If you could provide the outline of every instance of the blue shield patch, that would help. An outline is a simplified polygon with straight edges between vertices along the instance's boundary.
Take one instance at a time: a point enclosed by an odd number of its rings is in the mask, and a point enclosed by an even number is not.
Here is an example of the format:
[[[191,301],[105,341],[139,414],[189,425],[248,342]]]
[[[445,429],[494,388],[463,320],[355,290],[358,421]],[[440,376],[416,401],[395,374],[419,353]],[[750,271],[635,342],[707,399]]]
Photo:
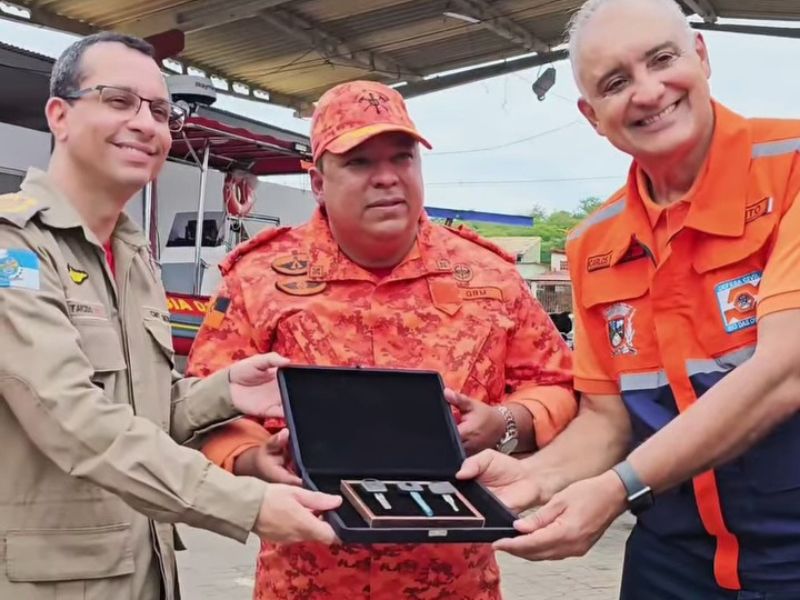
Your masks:
[[[0,248],[0,288],[14,288],[38,291],[40,287],[40,264],[38,255],[33,250],[23,249],[6,249]]]
[[[762,276],[762,271],[755,271],[738,278],[722,282],[715,286],[715,295],[725,331],[729,334],[755,326],[757,321],[757,316],[756,312],[758,296],[758,291]]]

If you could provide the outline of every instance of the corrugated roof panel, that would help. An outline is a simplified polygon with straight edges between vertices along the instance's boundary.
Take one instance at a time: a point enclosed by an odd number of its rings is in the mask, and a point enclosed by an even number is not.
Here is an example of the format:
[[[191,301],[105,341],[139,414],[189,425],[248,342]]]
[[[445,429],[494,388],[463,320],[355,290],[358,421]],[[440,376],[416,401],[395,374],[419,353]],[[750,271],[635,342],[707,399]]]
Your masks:
[[[418,47],[448,39],[456,39],[465,34],[471,26],[451,20],[445,27],[439,19],[427,19],[410,25],[398,25],[366,33],[362,32],[353,41],[354,45],[367,50],[389,52],[400,49],[408,49]]]
[[[27,56],[39,60],[44,61],[50,65],[54,62],[54,59],[46,55],[4,42],[0,41],[0,49],[4,49],[9,50],[21,56]]]
[[[316,99],[314,94],[329,85],[354,78],[371,78],[392,82],[396,74],[355,67],[341,54],[326,58],[295,36],[255,16],[257,10],[288,11],[343,41],[350,49],[381,54],[410,70],[427,75],[458,67],[466,67],[527,53],[525,48],[482,26],[443,16],[445,10],[459,11],[457,2],[449,0],[248,0],[83,0],[14,0],[32,8],[39,23],[83,32],[86,22],[96,28],[114,28],[151,33],[161,27],[182,26],[187,29],[185,50],[179,58],[185,62],[201,65],[206,71],[259,88],[286,94],[282,102],[297,103]],[[493,10],[538,38],[553,46],[561,44],[567,21],[583,0],[482,0]],[[720,17],[783,20],[800,19],[800,0],[709,0]],[[200,21],[174,18],[178,14],[197,16],[199,10],[206,18]],[[73,21],[59,20],[52,15],[59,15]]]
[[[342,81],[341,76],[344,72],[348,74],[347,80],[366,79],[375,79],[359,69],[344,67],[337,67],[335,71],[331,67],[326,71],[324,68],[314,73],[303,76],[296,76],[292,78],[291,88],[302,95],[306,95],[308,92],[332,87]],[[319,97],[315,93],[314,98]]]
[[[66,0],[57,0],[53,2],[26,2],[29,4],[43,7],[62,16],[92,23],[102,28],[115,25],[128,20],[148,16],[159,11],[193,4],[193,0],[140,0],[134,3],[127,0],[84,0],[77,2]]]
[[[761,0],[757,1],[737,0],[713,0],[713,4],[719,17],[779,20],[800,20],[800,3],[796,0]]]
[[[264,51],[281,53],[294,51],[305,45],[264,20],[257,17],[253,17],[190,33],[186,35],[187,45],[207,51],[220,52],[235,44],[245,44]]]
[[[432,0],[428,2],[420,3],[405,2],[397,6],[391,6],[372,10],[368,12],[346,16],[326,21],[326,27],[354,37],[368,33],[399,25],[407,25],[430,19],[438,20],[444,26],[453,21],[442,14],[446,3],[440,0]]]
[[[399,11],[404,9],[404,5],[420,4],[419,0],[346,0],[342,1],[318,0],[306,0],[299,7],[303,12],[316,20],[321,20],[326,22],[390,8],[394,8]],[[441,0],[426,0],[427,3],[441,2]],[[294,7],[294,4],[288,6]]]
[[[521,24],[552,46],[557,46],[565,42],[566,38],[566,22],[558,15],[548,15],[521,22]]]
[[[447,65],[447,69],[459,68],[452,63],[460,63],[471,58],[495,54],[497,58],[520,55],[524,51],[515,44],[497,36],[487,31],[483,30],[457,40],[447,40],[422,47],[398,51],[392,54],[399,60],[412,66],[416,65],[421,70],[428,72],[439,70],[439,65]]]

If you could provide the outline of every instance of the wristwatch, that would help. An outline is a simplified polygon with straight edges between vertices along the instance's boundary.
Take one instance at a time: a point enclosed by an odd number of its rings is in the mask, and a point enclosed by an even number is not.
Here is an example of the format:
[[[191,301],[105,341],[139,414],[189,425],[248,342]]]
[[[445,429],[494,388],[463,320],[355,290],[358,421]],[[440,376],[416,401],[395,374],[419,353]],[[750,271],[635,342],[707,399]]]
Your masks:
[[[650,487],[644,484],[628,461],[623,461],[611,468],[621,480],[626,491],[628,507],[631,512],[637,516],[654,504],[654,495]]]
[[[518,444],[518,429],[512,411],[506,406],[501,405],[496,408],[505,419],[506,427],[504,434],[496,446],[497,450],[505,454],[511,454],[516,448]]]

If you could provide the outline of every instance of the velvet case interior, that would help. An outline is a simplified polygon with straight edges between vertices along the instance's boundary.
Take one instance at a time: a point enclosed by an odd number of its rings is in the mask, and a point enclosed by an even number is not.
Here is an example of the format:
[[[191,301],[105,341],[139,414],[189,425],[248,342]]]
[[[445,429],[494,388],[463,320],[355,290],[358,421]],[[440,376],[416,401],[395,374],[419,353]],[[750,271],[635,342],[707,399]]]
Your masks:
[[[488,542],[517,534],[511,525],[516,517],[481,485],[473,481],[458,481],[454,477],[465,457],[450,408],[444,398],[442,380],[436,372],[349,368],[291,366],[279,369],[278,378],[295,461],[306,485],[324,492],[341,494],[341,480],[371,478],[394,481],[449,481],[485,519],[481,527],[447,527],[433,519],[429,527],[371,527],[351,503],[345,499],[340,508],[327,516],[342,541],[355,543]],[[390,490],[387,496],[392,506],[405,513],[414,510],[412,496]],[[448,514],[443,499],[430,499],[436,514]],[[386,513],[373,499],[369,506]]]

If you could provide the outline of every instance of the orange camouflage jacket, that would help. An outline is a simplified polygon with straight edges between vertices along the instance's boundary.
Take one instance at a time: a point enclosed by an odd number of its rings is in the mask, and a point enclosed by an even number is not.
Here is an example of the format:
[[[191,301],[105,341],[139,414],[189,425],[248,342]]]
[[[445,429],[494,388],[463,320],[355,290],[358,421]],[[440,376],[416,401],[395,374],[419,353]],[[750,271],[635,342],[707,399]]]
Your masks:
[[[467,230],[450,230],[421,219],[416,245],[403,261],[382,279],[352,262],[339,250],[322,213],[318,211],[304,227],[266,231],[238,248],[221,265],[224,279],[189,356],[189,372],[203,377],[255,353],[276,351],[295,363],[325,366],[366,366],[434,370],[440,372],[447,386],[490,405],[510,400],[525,405],[533,415],[538,446],[546,445],[576,415],[577,407],[572,390],[571,358],[564,342],[515,269],[511,257]],[[275,600],[425,600],[444,599],[499,600],[499,571],[490,545],[341,545],[330,547],[315,544],[263,545],[257,564],[255,598]],[[244,419],[231,424],[208,439],[203,450],[210,459],[229,470],[242,451],[262,444],[270,433],[284,424],[273,420],[263,424]]]

